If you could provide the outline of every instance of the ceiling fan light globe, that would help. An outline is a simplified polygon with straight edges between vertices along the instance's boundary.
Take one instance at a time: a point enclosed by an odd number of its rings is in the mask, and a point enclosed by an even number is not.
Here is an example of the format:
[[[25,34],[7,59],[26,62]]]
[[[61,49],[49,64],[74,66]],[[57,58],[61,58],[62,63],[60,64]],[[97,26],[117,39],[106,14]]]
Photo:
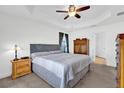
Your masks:
[[[69,12],[69,15],[70,17],[75,16],[76,12]]]

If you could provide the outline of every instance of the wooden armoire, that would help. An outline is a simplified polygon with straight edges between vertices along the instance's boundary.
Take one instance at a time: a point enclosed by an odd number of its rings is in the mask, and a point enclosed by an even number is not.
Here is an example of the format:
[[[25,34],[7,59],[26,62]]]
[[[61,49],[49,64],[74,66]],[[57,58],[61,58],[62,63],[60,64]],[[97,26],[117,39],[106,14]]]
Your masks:
[[[81,38],[83,39],[78,39],[74,40],[74,53],[77,54],[82,54],[89,55],[89,40],[86,38]]]
[[[124,34],[120,34],[117,36],[116,43],[116,48],[117,46],[116,51],[116,55],[117,69],[117,87],[122,88],[124,88]]]

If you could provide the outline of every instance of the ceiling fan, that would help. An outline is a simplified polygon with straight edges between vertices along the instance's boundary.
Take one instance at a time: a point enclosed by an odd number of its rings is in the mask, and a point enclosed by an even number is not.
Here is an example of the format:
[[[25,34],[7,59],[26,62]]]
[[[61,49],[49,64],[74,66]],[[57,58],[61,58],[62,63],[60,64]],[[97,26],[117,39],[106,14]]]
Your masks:
[[[83,11],[90,9],[90,6],[85,6],[78,8],[77,7],[73,5],[69,5],[68,10],[64,11],[65,10],[56,10],[56,12],[63,13],[68,13],[68,15],[63,19],[65,20],[69,17],[74,16],[79,19],[80,18],[82,17],[77,13]]]

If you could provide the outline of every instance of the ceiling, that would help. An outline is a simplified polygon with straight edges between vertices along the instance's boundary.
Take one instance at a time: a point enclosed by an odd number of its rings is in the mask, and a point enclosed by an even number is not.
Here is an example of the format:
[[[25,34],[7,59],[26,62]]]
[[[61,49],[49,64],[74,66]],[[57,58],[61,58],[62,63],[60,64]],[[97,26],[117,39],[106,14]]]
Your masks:
[[[74,17],[71,17],[66,20],[63,20],[63,18],[67,15],[63,13],[56,13],[56,10],[63,9],[63,10],[68,8],[68,6],[67,5],[63,6],[65,5],[10,5],[2,6],[1,4],[0,9],[0,13],[8,14],[14,16],[22,17],[31,19],[39,21],[45,21],[53,25],[59,26],[59,27],[67,29],[73,28],[78,29],[80,29],[88,27],[92,27],[101,25],[105,25],[119,22],[124,21],[124,15],[118,16],[117,17],[117,13],[122,12],[124,12],[124,5],[120,6],[122,5],[91,5],[91,7],[90,9],[79,13],[81,15],[81,19],[78,19]],[[79,7],[84,5],[79,5],[81,6],[76,6]]]

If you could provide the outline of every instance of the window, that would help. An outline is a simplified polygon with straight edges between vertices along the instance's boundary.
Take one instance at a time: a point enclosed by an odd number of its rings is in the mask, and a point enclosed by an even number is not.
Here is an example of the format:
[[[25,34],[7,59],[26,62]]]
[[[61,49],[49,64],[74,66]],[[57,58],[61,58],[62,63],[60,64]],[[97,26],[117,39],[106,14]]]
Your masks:
[[[60,31],[59,36],[59,43],[61,50],[65,52],[65,53],[69,53],[69,45],[68,34],[62,33]]]

